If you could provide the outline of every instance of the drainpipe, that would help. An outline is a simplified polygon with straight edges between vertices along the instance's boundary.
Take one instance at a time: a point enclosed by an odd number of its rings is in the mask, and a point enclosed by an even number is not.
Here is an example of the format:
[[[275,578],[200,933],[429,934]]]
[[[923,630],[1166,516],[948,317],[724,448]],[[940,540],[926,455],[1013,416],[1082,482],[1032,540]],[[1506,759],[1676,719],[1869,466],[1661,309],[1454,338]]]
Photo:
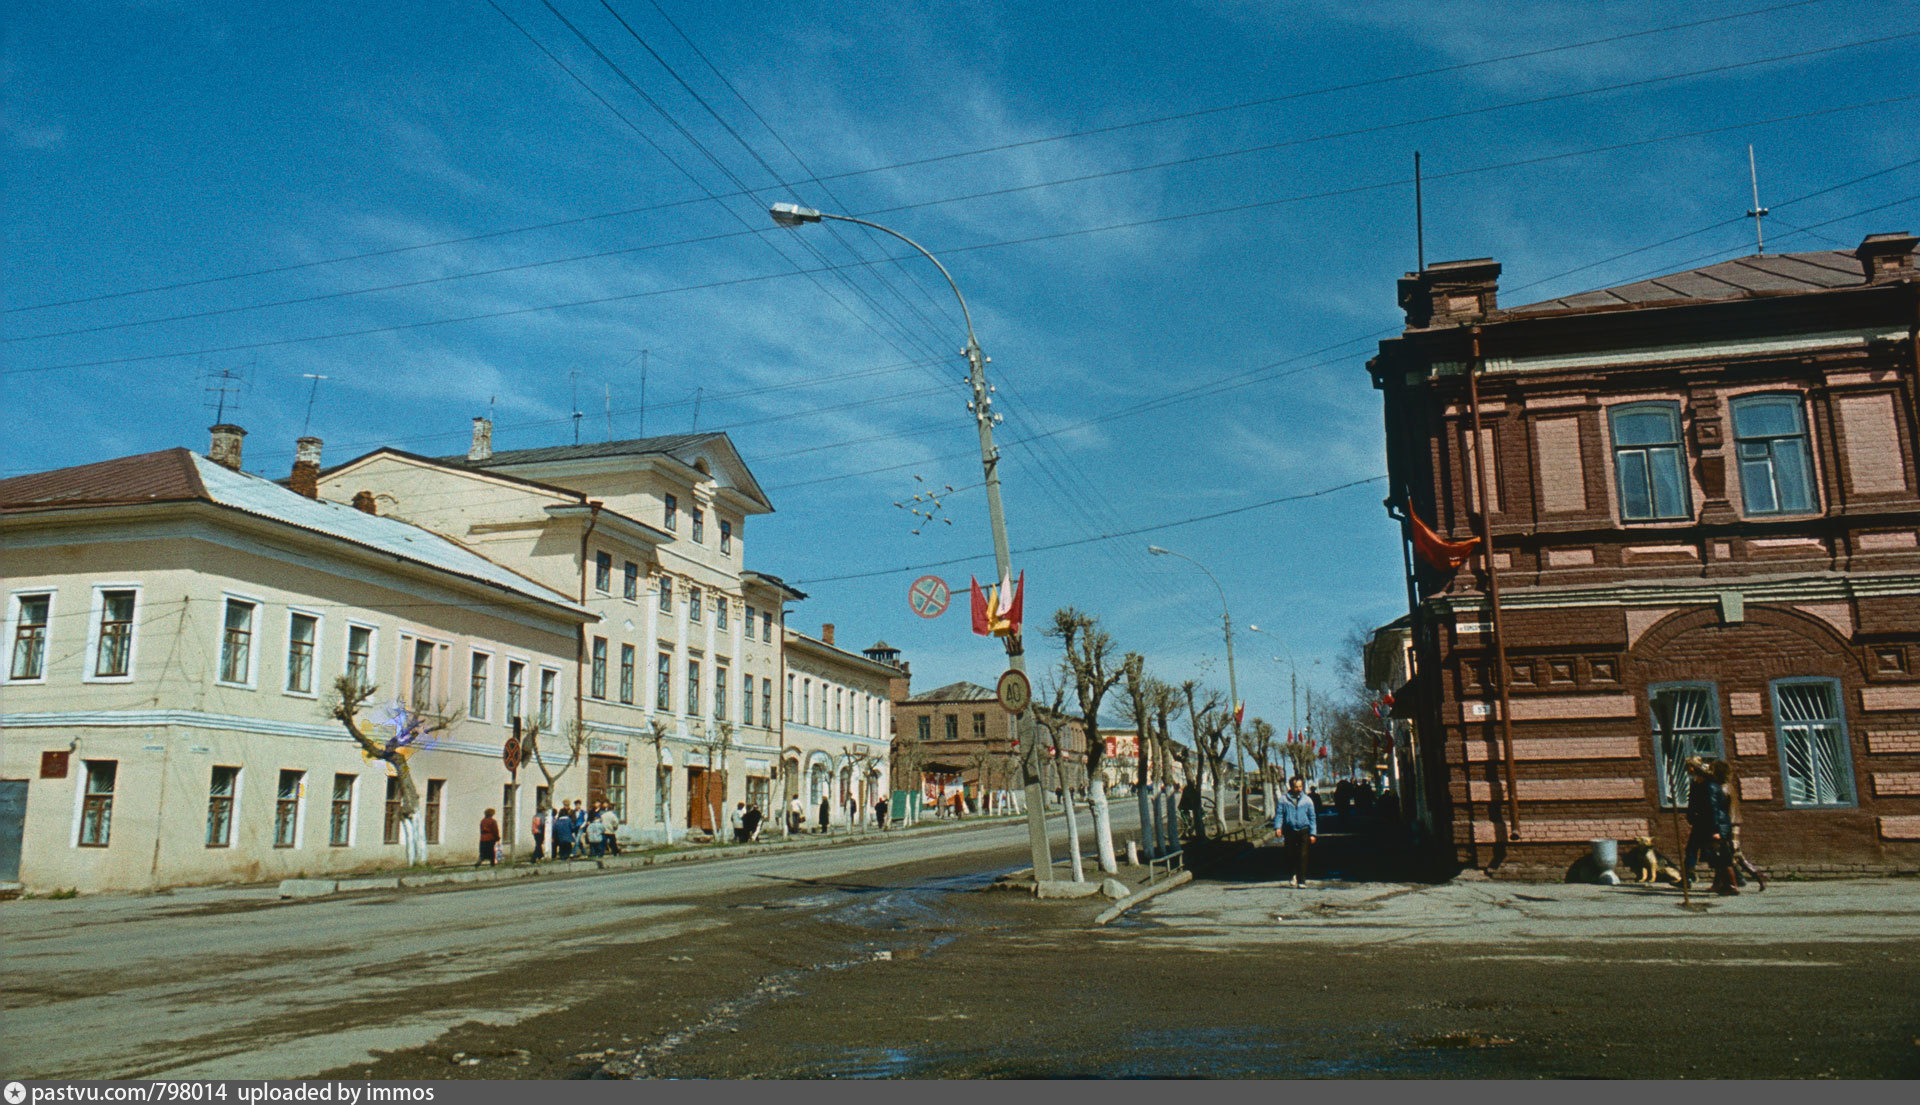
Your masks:
[[[1508,835],[1511,842],[1520,840],[1520,823],[1514,780],[1514,756],[1508,674],[1503,628],[1499,574],[1494,562],[1490,524],[1491,509],[1487,489],[1485,449],[1483,445],[1478,379],[1484,368],[1480,326],[1470,328],[1471,340],[1471,357],[1468,369],[1469,397],[1472,418],[1474,467],[1481,528],[1482,553],[1487,575],[1495,656],[1494,676],[1499,691],[1504,757],[1505,788],[1508,810]]]
[[[584,622],[580,625],[576,645],[576,679],[575,683],[576,721],[582,728],[582,736],[585,740],[584,699],[585,669],[588,639],[588,624]],[[589,540],[597,524],[598,515],[603,507],[603,502],[589,500],[590,514],[589,523],[583,532],[581,540],[580,564],[579,603],[584,608],[586,601],[588,584],[589,558]],[[590,764],[586,767],[590,778],[591,770]]]

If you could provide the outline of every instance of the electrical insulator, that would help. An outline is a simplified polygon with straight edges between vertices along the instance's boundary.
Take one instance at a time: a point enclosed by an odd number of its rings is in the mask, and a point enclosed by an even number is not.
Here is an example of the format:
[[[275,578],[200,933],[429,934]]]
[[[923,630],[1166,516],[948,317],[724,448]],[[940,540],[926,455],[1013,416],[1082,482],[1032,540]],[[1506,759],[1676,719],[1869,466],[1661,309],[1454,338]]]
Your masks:
[[[976,405],[974,401],[968,400],[965,407],[971,412],[976,411]]]

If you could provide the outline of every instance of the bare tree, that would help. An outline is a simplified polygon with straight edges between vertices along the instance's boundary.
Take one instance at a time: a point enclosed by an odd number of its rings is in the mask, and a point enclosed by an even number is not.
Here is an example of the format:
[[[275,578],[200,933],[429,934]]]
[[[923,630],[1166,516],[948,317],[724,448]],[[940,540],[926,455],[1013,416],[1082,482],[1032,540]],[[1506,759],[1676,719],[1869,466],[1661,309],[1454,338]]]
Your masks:
[[[1224,829],[1224,795],[1225,767],[1232,739],[1228,732],[1232,713],[1224,707],[1222,696],[1217,690],[1205,689],[1203,694],[1197,680],[1187,680],[1180,687],[1186,701],[1195,750],[1204,774],[1210,778],[1215,816]]]
[[[1101,762],[1105,744],[1099,733],[1098,714],[1106,695],[1126,674],[1109,633],[1100,627],[1097,617],[1068,606],[1057,611],[1044,635],[1061,641],[1063,650],[1063,674],[1071,678],[1081,712],[1081,727],[1087,743],[1086,762],[1089,795],[1093,811],[1096,853],[1103,873],[1118,873],[1117,859],[1112,842],[1111,819]]]
[[[1085,878],[1078,834],[1077,820],[1067,776],[1068,758],[1062,746],[1062,734],[1069,731],[1072,720],[1064,711],[1067,676],[1063,666],[1041,690],[1050,700],[1050,706],[1040,706],[1037,702],[1033,707],[1036,720],[1047,733],[1051,744],[1052,758],[1065,812],[1071,871],[1073,882],[1084,882]],[[1036,881],[1042,877],[1036,870]],[[1052,878],[1049,871],[1045,877]]]
[[[671,807],[671,781],[662,779],[662,772],[670,772],[665,759],[665,746],[671,730],[667,722],[657,716],[651,720],[649,740],[655,753],[655,788],[658,799],[656,803],[657,817],[663,828],[666,843],[672,844],[674,830]]]
[[[1270,817],[1275,809],[1275,781],[1270,765],[1275,759],[1278,751],[1274,727],[1259,717],[1250,720],[1243,734],[1243,740],[1248,753],[1254,761],[1262,787],[1265,813]]]
[[[329,715],[340,722],[368,760],[380,760],[393,770],[400,796],[399,816],[402,839],[408,864],[420,864],[426,861],[425,835],[420,820],[419,793],[410,768],[411,755],[433,743],[435,735],[449,730],[461,717],[459,710],[424,713],[395,702],[384,724],[393,726],[394,735],[383,739],[363,729],[357,715],[375,695],[378,687],[360,682],[351,675],[338,676],[326,706]]]
[[[703,783],[705,793],[698,798],[706,807],[709,815],[710,837],[715,844],[723,842],[720,831],[722,823],[713,801],[716,752],[718,756],[719,768],[722,775],[726,772],[728,755],[734,743],[735,729],[730,721],[721,721],[714,727],[713,734],[703,743],[707,768]],[[724,807],[725,789],[723,784],[720,804]],[[695,800],[690,794],[689,801]]]

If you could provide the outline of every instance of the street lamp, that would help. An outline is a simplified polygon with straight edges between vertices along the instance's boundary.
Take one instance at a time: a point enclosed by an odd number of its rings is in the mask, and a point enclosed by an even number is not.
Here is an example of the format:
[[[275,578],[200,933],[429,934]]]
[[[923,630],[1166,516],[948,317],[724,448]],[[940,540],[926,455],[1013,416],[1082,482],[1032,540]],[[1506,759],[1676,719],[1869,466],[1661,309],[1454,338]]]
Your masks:
[[[932,253],[907,236],[885,226],[854,217],[827,213],[789,203],[772,204],[769,212],[775,224],[793,229],[825,219],[852,223],[882,232],[907,244],[935,265],[950,285],[962,310],[968,339],[963,352],[969,362],[970,408],[977,424],[992,536],[998,572],[1003,581],[1011,578],[1010,548],[1003,512],[998,466],[1000,458],[993,441],[992,426],[1001,419],[991,411],[991,392],[983,368],[989,359],[983,355],[974,333],[968,304],[948,270]],[[1032,707],[1019,716],[1018,729],[1022,743],[1024,784],[1035,882],[1051,880],[1052,864],[1045,822],[1044,796],[1040,782]],[[1012,634],[1005,639],[1010,666],[1024,675],[1026,669],[1020,635]]]
[[[1224,635],[1229,677],[1230,709],[1234,710],[1234,730],[1236,754],[1236,768],[1239,773],[1239,819],[1243,824],[1247,819],[1247,791],[1244,768],[1244,745],[1239,715],[1240,707],[1234,661],[1232,624],[1224,590],[1215,576],[1201,563],[1186,555],[1155,545],[1150,544],[1147,551],[1152,555],[1161,556],[1170,555],[1186,560],[1202,570],[1214,584],[1222,602]]]

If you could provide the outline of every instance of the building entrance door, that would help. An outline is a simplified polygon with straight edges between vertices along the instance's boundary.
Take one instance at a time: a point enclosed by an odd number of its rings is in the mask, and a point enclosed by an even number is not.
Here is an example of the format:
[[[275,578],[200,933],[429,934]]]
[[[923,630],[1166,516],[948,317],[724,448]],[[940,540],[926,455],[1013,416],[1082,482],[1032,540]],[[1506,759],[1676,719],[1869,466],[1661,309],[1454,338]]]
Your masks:
[[[724,772],[691,765],[688,770],[688,828],[715,832],[715,819],[720,816],[725,802],[726,789]]]
[[[22,852],[23,828],[27,802],[28,780],[0,780],[0,882],[18,881]]]

